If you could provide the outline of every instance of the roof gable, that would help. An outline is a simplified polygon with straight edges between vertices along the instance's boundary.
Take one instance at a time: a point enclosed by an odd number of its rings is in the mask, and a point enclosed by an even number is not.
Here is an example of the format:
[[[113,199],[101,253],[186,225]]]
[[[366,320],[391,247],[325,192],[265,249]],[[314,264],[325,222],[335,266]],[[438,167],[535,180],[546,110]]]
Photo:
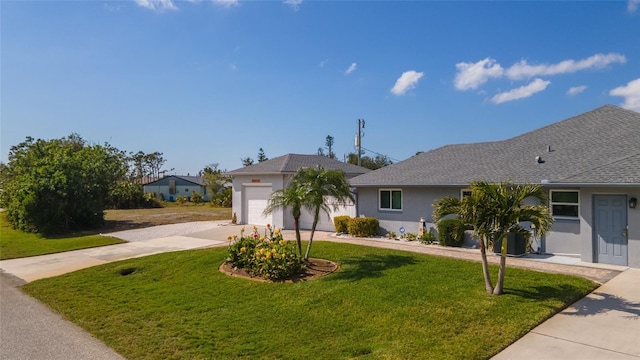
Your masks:
[[[366,173],[369,169],[346,163],[320,155],[287,154],[276,158],[271,159],[255,164],[225,173],[232,176],[243,175],[276,174],[291,174],[297,172],[299,168],[321,166],[326,169],[343,171],[347,176],[354,176]]]
[[[640,169],[636,167],[640,150],[640,113],[608,105],[596,109],[503,141],[444,146],[350,180],[353,186],[432,186],[467,185],[476,180],[482,180],[491,182],[508,181],[519,183],[567,183],[604,181],[604,183],[623,183],[640,184]],[[624,162],[625,167],[616,167],[618,161]],[[536,161],[536,157],[541,157],[541,162]]]
[[[178,180],[182,183],[185,182],[201,186],[206,186],[204,179],[205,178],[194,176],[169,175],[160,179],[144,184],[145,186],[150,185],[168,185],[168,181],[173,179],[174,180]]]

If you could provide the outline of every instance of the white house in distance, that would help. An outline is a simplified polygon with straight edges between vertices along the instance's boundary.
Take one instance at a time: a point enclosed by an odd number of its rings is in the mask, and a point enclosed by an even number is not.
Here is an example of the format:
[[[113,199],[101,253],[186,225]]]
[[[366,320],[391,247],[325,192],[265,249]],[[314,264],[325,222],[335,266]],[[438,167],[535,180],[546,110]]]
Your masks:
[[[288,154],[272,159],[225,173],[233,178],[232,185],[232,210],[236,215],[238,224],[265,225],[269,224],[286,229],[293,229],[293,219],[290,209],[283,210],[279,209],[268,215],[263,214],[272,192],[287,186],[292,177],[300,168],[320,166],[328,170],[340,170],[344,172],[347,180],[370,171],[368,169],[335,160],[325,156],[313,155]],[[328,216],[323,212],[316,230],[334,231],[333,217],[340,215],[356,216],[354,203],[334,211]],[[300,220],[300,228],[310,230],[313,218],[308,211],[303,210]]]
[[[410,232],[417,232],[418,220],[423,217],[432,227],[433,202],[445,196],[463,197],[472,181],[528,183],[541,184],[548,192],[552,214],[555,220],[552,230],[542,238],[536,238],[535,248],[543,253],[573,255],[586,262],[612,264],[640,268],[640,208],[637,203],[640,196],[640,113],[607,105],[504,141],[449,145],[414,156],[408,159],[359,176],[349,181],[358,193],[357,213],[378,218],[382,231],[397,231],[401,226]]]
[[[175,201],[178,196],[185,196],[189,199],[194,192],[199,193],[203,195],[203,201],[208,201],[209,197],[207,193],[206,184],[203,177],[170,175],[143,185],[143,189],[145,193],[155,193],[157,198],[163,199],[171,202]]]

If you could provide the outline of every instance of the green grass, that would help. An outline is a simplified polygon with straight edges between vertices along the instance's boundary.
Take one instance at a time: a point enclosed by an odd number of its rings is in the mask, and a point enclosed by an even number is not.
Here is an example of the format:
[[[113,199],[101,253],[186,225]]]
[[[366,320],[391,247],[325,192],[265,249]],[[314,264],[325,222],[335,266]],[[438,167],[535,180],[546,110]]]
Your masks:
[[[4,213],[0,213],[0,260],[12,259],[67,251],[94,247],[122,243],[123,241],[119,239],[97,235],[73,234],[51,237],[47,237],[37,234],[24,232],[12,229],[8,222]]]
[[[108,264],[27,284],[24,290],[90,332],[128,359],[350,359],[480,359],[492,356],[550,316],[594,289],[595,284],[586,279],[556,274],[548,274],[512,268],[507,270],[505,295],[493,296],[485,293],[480,263],[353,245],[317,242],[312,256],[337,261],[342,267],[339,272],[313,281],[293,283],[263,283],[227,276],[217,270],[226,257],[226,248],[218,248],[170,253]]]

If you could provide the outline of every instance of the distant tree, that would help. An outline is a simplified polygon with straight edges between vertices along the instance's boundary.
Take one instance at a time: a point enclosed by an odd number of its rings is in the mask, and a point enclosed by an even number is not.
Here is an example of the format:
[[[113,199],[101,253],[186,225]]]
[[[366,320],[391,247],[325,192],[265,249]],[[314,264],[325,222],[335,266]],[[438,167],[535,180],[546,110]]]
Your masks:
[[[389,158],[389,157],[385,155],[378,154],[373,158],[366,156],[361,156],[361,166],[369,169],[374,170],[387,166],[393,163]],[[347,163],[357,165],[358,162],[356,153],[348,153]]]
[[[254,164],[254,160],[252,158],[248,157],[244,158],[242,158],[241,161],[244,167],[246,167]]]
[[[228,185],[231,181],[231,177],[224,175],[225,171],[218,169],[219,164],[213,163],[208,165],[202,170],[199,172],[201,173],[210,195],[210,201],[213,205],[223,207],[229,207],[232,205],[231,200],[231,189]]]
[[[259,163],[268,160],[268,158],[265,154],[263,148],[260,148],[258,154],[257,160]]]
[[[321,147],[319,147],[317,151],[317,154],[321,156],[325,156],[324,149]]]
[[[326,148],[327,146],[328,152],[326,156],[327,156],[330,158],[335,159],[335,154],[332,149],[333,147],[334,142],[334,138],[330,135],[327,135],[325,143]]]
[[[130,152],[128,156],[125,159],[129,167],[128,174],[129,180],[133,182],[139,182],[146,177],[149,177],[155,179],[159,178],[161,174],[165,174],[166,170],[162,170],[162,166],[166,163],[166,159],[163,158],[163,153],[157,151],[149,154],[140,151],[136,153]]]
[[[100,145],[89,145],[76,133],[63,138],[51,140],[34,139],[28,136],[24,142],[10,148],[7,165],[2,168],[0,202],[6,210],[8,219],[13,227],[24,231],[48,233],[63,233],[68,231],[101,226],[104,221],[104,211],[110,202],[110,191],[120,181],[124,179],[127,171],[126,154],[108,144]]]

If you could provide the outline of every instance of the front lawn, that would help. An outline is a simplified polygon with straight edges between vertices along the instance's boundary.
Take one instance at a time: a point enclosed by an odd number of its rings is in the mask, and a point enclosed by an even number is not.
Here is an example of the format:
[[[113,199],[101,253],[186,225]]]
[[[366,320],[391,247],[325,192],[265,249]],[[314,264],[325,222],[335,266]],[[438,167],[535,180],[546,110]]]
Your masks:
[[[488,358],[527,332],[543,320],[591,291],[596,284],[581,278],[509,268],[505,282],[506,290],[502,297],[485,294],[480,263],[354,245],[319,242],[314,245],[314,256],[339,262],[342,267],[339,272],[313,281],[293,283],[263,283],[229,276],[219,272],[218,267],[226,258],[226,248],[218,248],[170,253],[108,264],[49,279],[38,280],[25,286],[25,291],[84,328],[128,359],[199,359],[259,358],[270,359],[342,359],[358,357],[370,359],[477,359]]]
[[[69,234],[61,236],[52,236],[48,237],[33,233],[28,233],[12,229],[7,220],[5,213],[0,213],[0,260],[33,256],[67,251],[122,243],[123,241],[119,239],[97,235],[75,234]]]

